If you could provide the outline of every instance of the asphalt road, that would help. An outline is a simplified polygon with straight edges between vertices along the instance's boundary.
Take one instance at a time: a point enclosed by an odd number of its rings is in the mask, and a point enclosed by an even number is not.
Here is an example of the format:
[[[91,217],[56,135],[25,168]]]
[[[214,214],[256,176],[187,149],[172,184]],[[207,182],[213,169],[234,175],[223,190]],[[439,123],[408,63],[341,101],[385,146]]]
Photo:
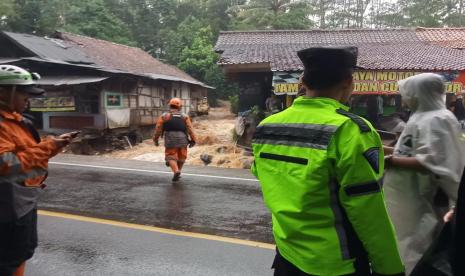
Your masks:
[[[272,275],[270,267],[274,253],[272,241],[270,216],[263,203],[258,183],[248,170],[234,170],[203,167],[185,167],[180,183],[172,184],[170,171],[164,164],[97,157],[62,155],[51,160],[47,187],[42,195],[39,206],[41,213],[39,217],[39,246],[33,259],[28,262],[26,275],[240,275]]]
[[[185,167],[180,183],[172,184],[171,179],[172,175],[164,164],[141,161],[131,161],[119,159],[108,159],[97,157],[63,155],[52,160],[45,189],[39,204],[39,209],[55,211],[167,228],[271,243],[273,241],[271,231],[271,218],[264,205],[258,183],[248,170],[224,169],[205,167]]]
[[[26,275],[41,276],[48,276],[52,275],[69,276],[117,275],[125,276],[164,275],[175,276],[179,275],[202,276],[225,276],[229,275],[246,276],[273,275],[270,267],[273,259],[274,251],[269,249],[218,241],[155,232],[90,222],[40,215],[39,220],[39,234],[40,244],[35,255],[27,264]]]

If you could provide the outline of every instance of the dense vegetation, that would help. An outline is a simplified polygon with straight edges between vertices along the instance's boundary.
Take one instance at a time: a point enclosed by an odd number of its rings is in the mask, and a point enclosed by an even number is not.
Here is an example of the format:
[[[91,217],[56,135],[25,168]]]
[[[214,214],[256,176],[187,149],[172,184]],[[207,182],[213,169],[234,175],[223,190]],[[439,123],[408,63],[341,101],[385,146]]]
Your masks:
[[[465,22],[463,11],[463,0],[247,0],[78,0],[0,0],[0,29],[42,35],[52,34],[56,29],[86,35],[142,48],[160,60],[177,66],[200,80],[218,88],[212,98],[219,97],[226,98],[237,90],[225,81],[223,74],[216,64],[217,56],[212,49],[220,30],[293,29],[330,28],[408,27],[419,26],[430,27],[453,26],[463,26]]]

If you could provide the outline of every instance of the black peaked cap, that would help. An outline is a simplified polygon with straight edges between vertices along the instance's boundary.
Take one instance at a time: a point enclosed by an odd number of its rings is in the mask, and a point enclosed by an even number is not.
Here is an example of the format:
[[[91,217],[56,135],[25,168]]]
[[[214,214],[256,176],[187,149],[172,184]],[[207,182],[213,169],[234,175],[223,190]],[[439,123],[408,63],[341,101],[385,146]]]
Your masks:
[[[339,71],[349,69],[355,69],[357,64],[358,48],[353,46],[349,47],[314,47],[301,50],[296,53],[302,62],[306,70],[317,71]]]

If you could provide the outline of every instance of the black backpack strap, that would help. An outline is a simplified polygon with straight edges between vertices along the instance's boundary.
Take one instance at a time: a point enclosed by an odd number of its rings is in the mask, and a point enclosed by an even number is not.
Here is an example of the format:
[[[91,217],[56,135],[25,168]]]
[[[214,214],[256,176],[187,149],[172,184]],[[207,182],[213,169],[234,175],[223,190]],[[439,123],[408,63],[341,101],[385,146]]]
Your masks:
[[[341,115],[348,117],[354,122],[357,124],[360,129],[360,131],[363,133],[372,131],[369,125],[359,116],[349,112],[342,109],[337,109],[336,112]]]
[[[25,117],[23,117],[23,119],[21,122],[28,130],[31,134],[36,142],[39,143],[41,142],[41,138],[32,121]]]

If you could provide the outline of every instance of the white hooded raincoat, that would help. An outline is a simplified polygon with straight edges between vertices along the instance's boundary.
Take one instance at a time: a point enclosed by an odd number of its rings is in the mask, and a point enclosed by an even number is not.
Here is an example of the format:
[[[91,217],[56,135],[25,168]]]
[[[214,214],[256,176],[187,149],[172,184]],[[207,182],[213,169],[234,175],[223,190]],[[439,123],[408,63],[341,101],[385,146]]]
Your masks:
[[[384,187],[386,200],[389,212],[397,233],[400,251],[403,260],[406,267],[406,274],[410,273],[432,241],[434,231],[438,225],[439,219],[433,205],[433,199],[440,186],[452,202],[456,201],[458,187],[465,164],[465,149],[459,123],[453,114],[446,109],[445,102],[444,84],[441,76],[430,73],[425,73],[399,81],[400,91],[403,100],[413,112],[394,149],[394,156],[414,157],[428,170],[423,172],[396,167],[388,168],[385,176]]]

